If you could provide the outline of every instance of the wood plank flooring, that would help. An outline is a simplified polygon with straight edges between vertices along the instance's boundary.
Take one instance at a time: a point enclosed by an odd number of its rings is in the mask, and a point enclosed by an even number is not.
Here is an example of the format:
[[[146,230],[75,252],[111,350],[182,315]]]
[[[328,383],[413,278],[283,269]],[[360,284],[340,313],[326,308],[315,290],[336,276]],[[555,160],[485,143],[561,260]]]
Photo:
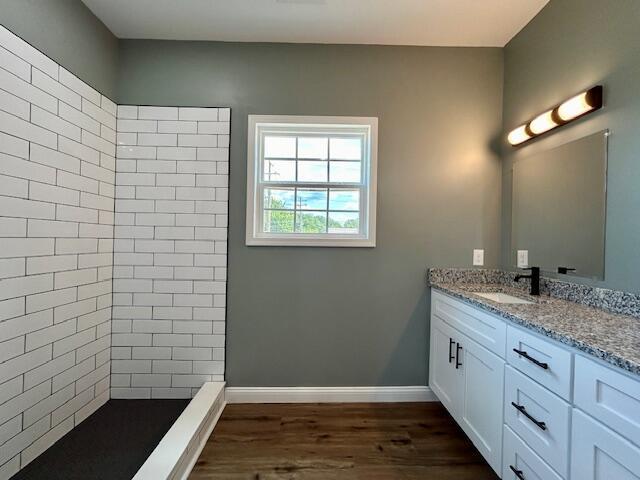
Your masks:
[[[439,402],[406,404],[314,404],[228,405],[196,464],[189,480],[385,480],[389,479],[416,480],[494,480],[498,478]]]

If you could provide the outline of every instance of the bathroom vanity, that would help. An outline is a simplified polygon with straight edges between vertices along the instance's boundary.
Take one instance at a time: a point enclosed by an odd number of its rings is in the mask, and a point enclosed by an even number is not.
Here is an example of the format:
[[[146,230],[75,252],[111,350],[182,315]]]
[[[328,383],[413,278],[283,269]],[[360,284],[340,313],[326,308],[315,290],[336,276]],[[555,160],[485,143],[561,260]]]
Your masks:
[[[431,278],[430,387],[499,476],[504,479],[533,480],[640,480],[640,319],[627,315],[612,313],[549,295],[533,297],[511,285],[506,272],[500,272],[502,284],[489,280],[463,282],[442,278]],[[569,284],[556,281],[558,290]]]

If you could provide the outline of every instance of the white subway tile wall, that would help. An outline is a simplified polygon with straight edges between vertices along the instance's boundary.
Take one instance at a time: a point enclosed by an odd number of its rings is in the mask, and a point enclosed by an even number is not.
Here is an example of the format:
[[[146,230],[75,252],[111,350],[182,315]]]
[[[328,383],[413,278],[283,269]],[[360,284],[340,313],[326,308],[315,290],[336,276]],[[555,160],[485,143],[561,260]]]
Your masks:
[[[107,401],[110,395],[111,345],[112,264],[116,151],[116,108],[115,104],[6,29],[0,26],[0,480],[10,477]],[[193,367],[193,373],[199,373],[204,364]]]
[[[227,229],[229,109],[134,106],[117,106],[117,157],[113,290],[112,373],[111,398],[191,398],[206,381],[222,381],[224,377]],[[77,280],[72,277],[64,279],[65,285]]]

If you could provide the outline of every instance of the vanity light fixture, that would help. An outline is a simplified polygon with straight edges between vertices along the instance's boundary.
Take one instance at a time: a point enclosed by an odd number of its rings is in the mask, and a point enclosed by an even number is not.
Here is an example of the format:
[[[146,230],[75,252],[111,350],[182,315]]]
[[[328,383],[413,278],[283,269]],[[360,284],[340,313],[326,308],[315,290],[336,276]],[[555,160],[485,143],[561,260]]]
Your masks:
[[[596,110],[600,109],[603,105],[603,87],[598,85],[567,100],[558,106],[539,115],[529,122],[516,128],[509,133],[508,138],[509,143],[513,146],[520,145],[534,138],[555,128],[566,124]]]

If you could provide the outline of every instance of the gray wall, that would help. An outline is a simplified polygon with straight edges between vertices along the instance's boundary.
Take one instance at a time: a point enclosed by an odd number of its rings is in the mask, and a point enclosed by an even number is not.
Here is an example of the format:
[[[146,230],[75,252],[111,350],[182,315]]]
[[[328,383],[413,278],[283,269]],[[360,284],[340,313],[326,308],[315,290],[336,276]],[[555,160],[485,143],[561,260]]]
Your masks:
[[[115,89],[118,58],[118,40],[92,13],[80,0],[0,0],[0,23],[108,97],[114,101],[116,94]]]
[[[134,41],[121,41],[118,98],[119,103],[162,105],[229,106],[232,112],[227,368],[227,382],[234,386],[421,385],[427,381],[427,303],[424,278],[426,266],[469,266],[473,248],[485,247],[488,265],[498,264],[501,172],[499,159],[491,152],[490,141],[501,131],[502,53],[500,49],[441,48]],[[247,114],[361,115],[379,117],[378,245],[375,249],[262,247],[245,247],[245,235]]]
[[[508,173],[514,158],[531,154],[607,128],[611,130],[609,142],[607,226],[606,237],[605,280],[597,285],[640,293],[640,256],[637,251],[640,240],[640,98],[638,90],[640,83],[640,3],[636,0],[552,0],[505,48],[504,113],[505,132],[578,92],[595,84],[603,84],[605,88],[605,108],[521,149],[505,149],[503,196],[503,264],[509,265],[510,200],[511,188]]]

